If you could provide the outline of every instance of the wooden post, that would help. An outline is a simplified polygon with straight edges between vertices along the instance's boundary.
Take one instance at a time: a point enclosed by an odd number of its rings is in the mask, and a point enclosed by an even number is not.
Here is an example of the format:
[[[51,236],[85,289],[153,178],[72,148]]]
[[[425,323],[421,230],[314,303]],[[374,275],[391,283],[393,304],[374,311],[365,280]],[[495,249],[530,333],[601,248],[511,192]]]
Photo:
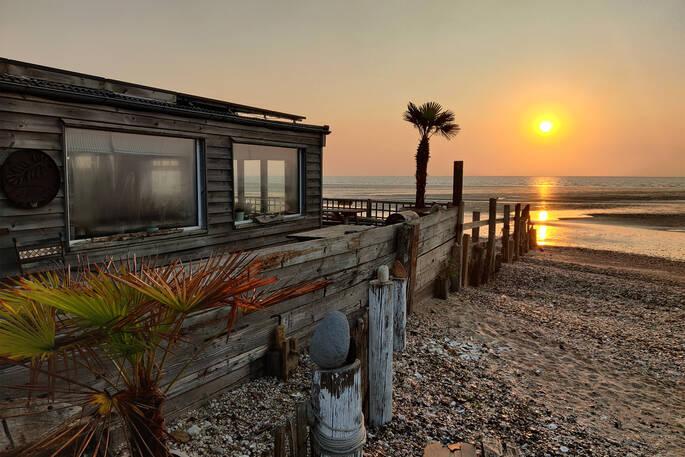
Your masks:
[[[460,290],[461,286],[462,262],[462,248],[459,244],[455,243],[452,247],[450,252],[449,265],[449,274],[450,292],[456,292]],[[457,240],[461,240],[458,237]]]
[[[494,271],[495,255],[496,231],[497,205],[497,198],[490,198],[489,201],[488,236],[485,265],[483,279],[485,283],[491,278]]]
[[[307,447],[308,437],[308,422],[307,401],[299,401],[296,405],[295,428],[295,434],[296,442],[293,451],[294,457],[307,457],[307,453],[308,445]]]
[[[502,239],[502,262],[506,263],[510,262],[509,252],[510,230],[510,205],[506,203],[503,207],[503,217],[504,221]]]
[[[458,213],[456,229],[456,242],[458,243],[461,241],[463,232],[464,222],[464,201],[460,201],[458,208]]]
[[[530,244],[531,249],[537,249],[538,245],[537,244],[537,231],[535,227],[532,227],[529,232],[529,236]]]
[[[521,228],[521,204],[517,203],[515,206],[514,223],[514,249],[513,247],[514,254],[513,258],[515,261],[519,259],[520,251],[520,246],[521,238],[520,234]]]
[[[522,253],[527,253],[529,249],[529,237],[528,239],[529,232],[530,210],[530,206],[528,203],[523,209],[521,219],[522,226],[520,232],[522,238],[521,245]]]
[[[372,216],[372,201],[371,199],[367,199],[366,204],[366,216],[367,218],[371,218]]]
[[[360,363],[358,359],[353,363],[333,370],[314,370],[312,378],[312,393],[311,398],[314,420],[311,430],[312,455],[316,457],[330,457],[343,455],[353,457],[363,457],[362,447],[366,440],[366,434],[363,423],[360,388],[361,384]]]
[[[393,295],[393,352],[404,352],[406,345],[406,321],[407,311],[406,307],[407,303],[407,278],[391,278],[394,286]]]
[[[434,286],[434,297],[439,299],[446,300],[449,296],[449,291],[450,287],[449,282],[449,266],[445,264],[441,269],[435,281]]]
[[[472,229],[472,242],[476,245],[479,241],[480,227],[475,225]],[[472,214],[472,220],[474,223],[480,221],[480,212],[475,210]]]
[[[276,427],[273,431],[274,443],[274,457],[287,457],[286,436],[285,425],[281,425]]]
[[[453,185],[452,204],[456,206],[463,200],[463,161],[454,161],[453,168]]]
[[[462,287],[467,287],[469,280],[469,268],[470,258],[471,242],[471,238],[469,234],[463,234],[461,246],[462,250],[461,269],[462,267],[461,276],[461,283]]]
[[[368,328],[368,311],[365,311],[365,317],[358,318],[352,332],[352,336],[354,340],[356,357],[360,361],[361,381],[361,385],[360,390],[362,398],[362,409],[365,421],[368,421],[369,414],[368,413],[368,382],[369,378],[368,351],[368,343],[369,339]]]
[[[389,422],[392,418],[392,367],[393,345],[393,330],[394,326],[393,317],[394,306],[392,301],[394,287],[392,282],[382,282],[374,280],[369,283],[369,425],[374,426],[381,426]]]
[[[407,293],[407,314],[412,314],[416,284],[416,267],[418,255],[418,250],[420,231],[420,227],[417,220],[403,224],[398,232],[397,239],[397,258],[404,266],[408,276]]]
[[[482,281],[483,272],[485,261],[485,250],[480,243],[473,244],[472,262],[471,283],[474,287],[479,287]]]

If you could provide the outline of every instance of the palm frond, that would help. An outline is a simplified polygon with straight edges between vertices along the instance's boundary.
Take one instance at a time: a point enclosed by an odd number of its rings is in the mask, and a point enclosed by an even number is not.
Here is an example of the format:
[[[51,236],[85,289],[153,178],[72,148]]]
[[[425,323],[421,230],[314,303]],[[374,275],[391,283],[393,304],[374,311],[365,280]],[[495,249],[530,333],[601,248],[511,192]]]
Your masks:
[[[16,361],[28,359],[34,362],[44,361],[52,355],[55,349],[56,330],[55,311],[51,308],[17,294],[10,289],[0,289],[0,356],[8,358]]]

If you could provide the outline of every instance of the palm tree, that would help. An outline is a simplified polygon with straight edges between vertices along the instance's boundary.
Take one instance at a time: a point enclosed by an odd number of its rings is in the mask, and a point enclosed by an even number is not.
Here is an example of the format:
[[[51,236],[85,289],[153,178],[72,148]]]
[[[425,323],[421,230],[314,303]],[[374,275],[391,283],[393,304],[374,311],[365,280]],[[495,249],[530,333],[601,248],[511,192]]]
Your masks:
[[[277,284],[278,278],[266,276],[266,269],[279,259],[278,254],[258,258],[250,254],[237,253],[208,259],[202,262],[184,263],[179,260],[159,267],[147,262],[109,262],[79,271],[41,273],[19,279],[8,288],[0,288],[0,363],[11,363],[25,368],[30,375],[29,382],[15,387],[25,390],[28,398],[45,396],[51,402],[77,408],[72,414],[63,406],[65,421],[34,442],[0,454],[6,457],[35,457],[65,455],[76,457],[111,455],[113,425],[120,425],[128,452],[133,457],[169,457],[163,406],[171,389],[180,380],[201,349],[209,346],[214,338],[203,336],[204,343],[192,335],[193,329],[183,324],[204,314],[222,309],[227,311],[226,327],[219,335],[228,334],[238,315],[239,309],[251,311],[312,292],[326,285],[328,281],[315,281],[288,286]],[[29,410],[25,416],[36,416],[42,409]],[[0,408],[4,411],[13,406],[0,402]]]
[[[425,194],[427,175],[427,168],[430,156],[429,140],[433,135],[438,134],[449,140],[457,134],[460,130],[459,125],[455,123],[455,117],[453,112],[449,110],[443,110],[442,106],[436,102],[427,102],[420,106],[416,106],[413,102],[409,102],[403,117],[405,121],[410,123],[420,132],[420,139],[416,154],[416,208],[420,209],[425,207]]]

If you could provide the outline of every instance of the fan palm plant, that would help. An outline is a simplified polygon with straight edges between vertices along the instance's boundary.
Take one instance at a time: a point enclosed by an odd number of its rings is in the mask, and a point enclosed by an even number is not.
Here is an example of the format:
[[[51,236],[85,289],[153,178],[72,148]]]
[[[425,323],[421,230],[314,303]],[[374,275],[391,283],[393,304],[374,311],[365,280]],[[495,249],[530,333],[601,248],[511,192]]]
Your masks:
[[[420,209],[425,207],[425,194],[427,175],[427,169],[430,156],[430,139],[433,135],[438,134],[449,140],[457,134],[460,130],[459,125],[455,123],[455,117],[452,111],[448,110],[444,110],[440,104],[436,102],[428,102],[418,106],[411,102],[409,102],[403,117],[405,121],[409,122],[419,131],[420,139],[416,154],[416,207]]]
[[[169,457],[162,408],[167,394],[192,360],[178,360],[184,346],[189,344],[184,325],[188,318],[220,308],[229,310],[226,331],[230,331],[240,309],[253,310],[311,292],[326,284],[322,281],[297,284],[293,286],[265,288],[278,280],[263,274],[270,260],[250,257],[242,253],[213,258],[198,264],[185,264],[178,261],[162,268],[146,264],[110,262],[93,269],[79,272],[44,273],[19,279],[11,288],[0,289],[0,360],[25,367],[31,374],[28,384],[12,387],[26,389],[29,403],[33,394],[46,394],[58,404],[78,407],[79,413],[70,417],[57,428],[30,445],[8,452],[13,456],[106,456],[111,448],[111,429],[113,424],[121,425],[129,452],[132,457]],[[168,361],[175,358],[177,363],[170,367]]]

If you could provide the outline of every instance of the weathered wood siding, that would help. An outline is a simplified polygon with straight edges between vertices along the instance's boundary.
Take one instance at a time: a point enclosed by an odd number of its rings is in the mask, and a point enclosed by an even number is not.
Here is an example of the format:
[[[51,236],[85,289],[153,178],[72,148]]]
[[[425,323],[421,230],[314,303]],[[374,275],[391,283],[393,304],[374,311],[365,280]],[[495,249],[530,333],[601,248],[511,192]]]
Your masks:
[[[192,136],[203,145],[206,182],[206,230],[178,235],[152,237],[136,241],[84,244],[70,248],[67,259],[74,262],[79,255],[95,260],[106,256],[124,256],[128,254],[184,257],[206,255],[220,247],[232,250],[253,248],[283,241],[286,233],[319,227],[321,216],[322,155],[323,137],[321,133],[263,126],[245,125],[208,119],[190,118],[167,114],[119,108],[110,106],[76,103],[0,91],[0,166],[13,150],[35,148],[43,150],[55,160],[61,170],[63,184],[65,156],[63,145],[64,126],[79,126],[156,134]],[[252,142],[297,147],[304,151],[304,172],[302,177],[304,189],[303,218],[270,225],[236,229],[233,223],[233,179],[231,146],[233,142]],[[0,229],[5,228],[10,232],[0,236],[0,277],[16,272],[12,239],[31,241],[56,237],[69,231],[65,224],[65,198],[63,185],[56,198],[44,207],[26,210],[12,207],[0,190]]]
[[[226,311],[218,311],[209,315],[204,315],[188,325],[194,338],[192,342],[196,352],[188,351],[168,366],[167,379],[171,379],[193,358],[171,391],[166,407],[168,414],[172,416],[184,409],[202,403],[210,397],[247,379],[263,373],[263,357],[269,348],[279,321],[285,326],[287,338],[296,337],[306,344],[314,327],[329,311],[339,310],[351,316],[368,305],[368,284],[380,265],[393,265],[396,253],[395,235],[400,226],[389,226],[329,239],[308,241],[260,249],[254,252],[260,256],[277,257],[267,273],[279,278],[278,285],[323,278],[332,282],[324,289],[241,317],[229,338],[220,334],[225,325]],[[5,417],[14,441],[20,443],[32,438],[45,426],[58,422],[64,411],[56,409],[41,415],[41,424],[34,424],[30,418],[12,418],[17,411],[6,407],[0,414],[0,418]],[[27,372],[14,366],[0,371],[0,385],[14,385],[26,382]],[[19,391],[0,388],[3,401],[13,399],[19,409],[27,404]],[[9,445],[0,428],[0,452]]]

